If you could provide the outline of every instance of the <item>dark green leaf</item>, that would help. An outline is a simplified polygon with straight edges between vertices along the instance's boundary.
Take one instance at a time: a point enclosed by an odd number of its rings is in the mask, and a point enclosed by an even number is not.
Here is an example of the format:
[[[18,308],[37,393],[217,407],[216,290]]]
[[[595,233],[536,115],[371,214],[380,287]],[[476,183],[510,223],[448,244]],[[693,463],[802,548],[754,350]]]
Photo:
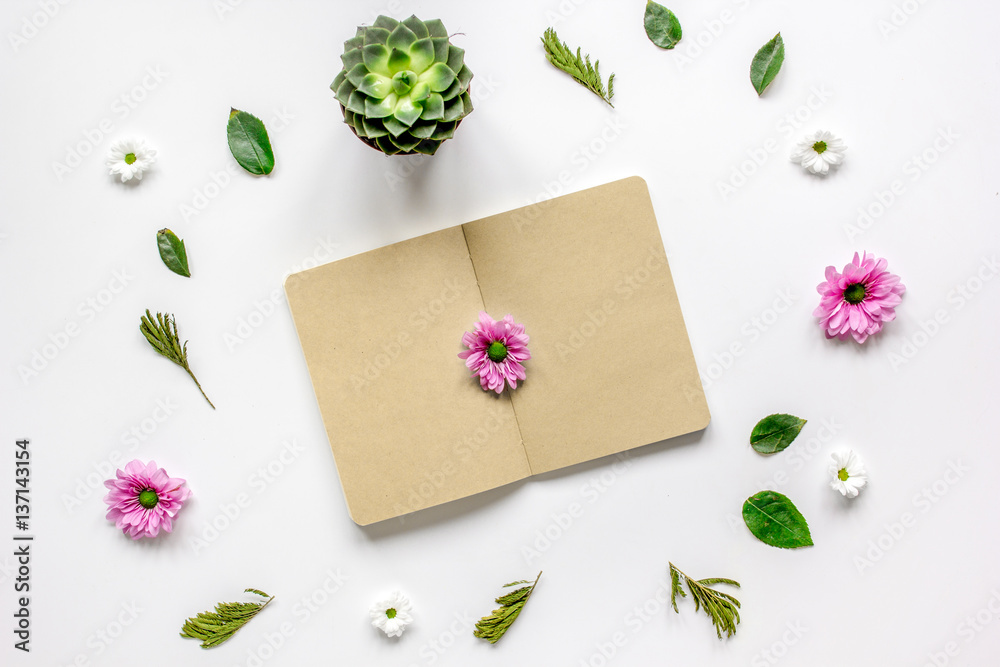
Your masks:
[[[671,10],[655,2],[648,0],[644,17],[644,25],[647,36],[655,45],[665,49],[673,49],[682,37],[682,29],[679,21]]]
[[[188,265],[185,246],[183,241],[174,234],[170,229],[165,228],[157,232],[157,243],[160,256],[164,264],[173,272],[186,277],[190,277],[190,271]]]
[[[762,454],[772,454],[780,452],[787,448],[795,439],[807,421],[788,414],[773,414],[759,421],[753,429],[750,438],[750,442],[754,450]]]
[[[773,491],[761,491],[746,500],[742,510],[744,521],[754,536],[766,544],[781,548],[795,548],[814,545],[805,519],[788,497]]]
[[[270,174],[274,166],[274,157],[266,129],[261,120],[247,112],[231,109],[227,130],[228,142],[233,156],[244,169],[253,174],[262,175]]]
[[[777,75],[783,63],[785,52],[783,41],[779,32],[774,38],[758,50],[752,62],[750,73],[751,81],[758,95],[761,96]]]

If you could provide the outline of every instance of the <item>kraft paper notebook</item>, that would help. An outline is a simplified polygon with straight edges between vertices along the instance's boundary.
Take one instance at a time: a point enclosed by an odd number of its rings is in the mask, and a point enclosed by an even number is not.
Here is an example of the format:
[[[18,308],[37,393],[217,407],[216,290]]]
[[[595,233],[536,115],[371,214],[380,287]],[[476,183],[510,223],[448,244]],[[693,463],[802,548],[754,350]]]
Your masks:
[[[481,492],[532,476],[706,428],[710,418],[645,181],[633,177],[397,243],[292,275],[284,285],[352,519],[363,526]],[[526,326],[532,358],[525,364],[528,379],[500,395],[484,391],[460,358],[462,333],[471,329],[482,309],[498,319],[509,313]]]

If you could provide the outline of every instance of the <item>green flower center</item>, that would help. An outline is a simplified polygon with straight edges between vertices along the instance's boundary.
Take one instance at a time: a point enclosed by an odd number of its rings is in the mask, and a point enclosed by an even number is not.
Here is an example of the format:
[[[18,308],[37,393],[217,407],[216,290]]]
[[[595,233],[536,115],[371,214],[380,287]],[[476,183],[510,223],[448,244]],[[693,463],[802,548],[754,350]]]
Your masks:
[[[502,343],[498,341],[493,341],[488,348],[487,353],[488,357],[494,362],[498,363],[503,361],[507,357],[508,353],[507,347]]]
[[[396,617],[397,613],[396,609],[394,608],[388,608],[385,613],[388,619],[392,619]]]
[[[135,154],[136,153],[127,153],[124,158],[125,162],[125,163],[130,165],[136,162],[137,158]]]
[[[844,298],[848,303],[853,305],[862,302],[866,296],[866,290],[864,285],[860,283],[852,284],[847,287],[844,292]]]
[[[146,509],[153,509],[158,503],[159,499],[157,493],[151,489],[143,489],[138,496],[138,501],[141,506]]]
[[[818,141],[813,144],[812,148],[816,153],[821,154],[827,150],[827,143],[824,141]]]
[[[848,480],[849,476],[848,472],[846,468],[841,468],[837,474],[838,479],[843,482]]]
[[[392,84],[393,90],[397,95],[401,96],[408,95],[418,80],[417,74],[409,70],[403,70],[392,76]]]

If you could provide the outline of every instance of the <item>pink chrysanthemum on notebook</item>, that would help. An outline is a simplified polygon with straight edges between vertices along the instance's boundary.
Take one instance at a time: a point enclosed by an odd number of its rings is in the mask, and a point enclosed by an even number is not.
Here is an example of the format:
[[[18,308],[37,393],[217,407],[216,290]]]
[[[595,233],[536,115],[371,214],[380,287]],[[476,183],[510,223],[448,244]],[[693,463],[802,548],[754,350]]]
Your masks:
[[[531,358],[527,345],[529,338],[524,332],[524,326],[514,322],[512,315],[508,314],[500,321],[496,321],[482,310],[474,331],[464,333],[462,343],[469,348],[457,355],[466,360],[466,366],[471,369],[474,375],[478,375],[483,389],[501,393],[507,383],[516,390],[518,380],[524,380],[526,376],[522,362]]]
[[[887,270],[887,260],[875,258],[873,254],[865,252],[862,257],[855,253],[853,261],[846,265],[842,274],[832,266],[826,267],[826,280],[816,288],[822,296],[820,304],[814,311],[814,316],[819,317],[821,326],[825,328],[827,338],[837,338],[844,340],[851,336],[859,343],[864,343],[868,337],[879,332],[885,323],[895,319],[895,308],[900,302],[906,287],[900,283],[900,278]]]
[[[170,478],[162,467],[158,469],[154,461],[144,464],[138,460],[133,460],[125,466],[124,472],[120,469],[116,471],[116,479],[108,480],[103,484],[110,490],[104,500],[109,506],[107,518],[115,522],[117,527],[134,540],[146,537],[156,537],[161,529],[166,532],[172,532],[172,521],[191,492],[186,488],[184,479]]]

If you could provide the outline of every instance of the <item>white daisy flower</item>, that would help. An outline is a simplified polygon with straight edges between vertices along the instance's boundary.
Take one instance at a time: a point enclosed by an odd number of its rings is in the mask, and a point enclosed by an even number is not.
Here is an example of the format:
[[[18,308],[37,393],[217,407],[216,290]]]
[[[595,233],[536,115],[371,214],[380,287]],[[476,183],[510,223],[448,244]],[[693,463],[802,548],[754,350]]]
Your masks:
[[[831,476],[830,487],[849,498],[855,498],[867,484],[868,478],[863,462],[851,449],[845,452],[837,452],[832,454],[828,470]]]
[[[843,141],[827,131],[818,131],[814,134],[803,138],[796,146],[791,155],[791,160],[800,164],[808,171],[814,174],[826,175],[831,167],[838,166],[843,162],[847,146]]]
[[[381,630],[389,637],[398,637],[402,635],[405,627],[412,622],[412,617],[409,612],[413,609],[408,597],[397,591],[388,598],[374,604],[369,611],[373,626]]]
[[[141,181],[143,173],[155,162],[156,150],[147,145],[143,139],[126,139],[113,142],[109,149],[106,160],[111,175],[120,175],[122,183],[134,178]]]

